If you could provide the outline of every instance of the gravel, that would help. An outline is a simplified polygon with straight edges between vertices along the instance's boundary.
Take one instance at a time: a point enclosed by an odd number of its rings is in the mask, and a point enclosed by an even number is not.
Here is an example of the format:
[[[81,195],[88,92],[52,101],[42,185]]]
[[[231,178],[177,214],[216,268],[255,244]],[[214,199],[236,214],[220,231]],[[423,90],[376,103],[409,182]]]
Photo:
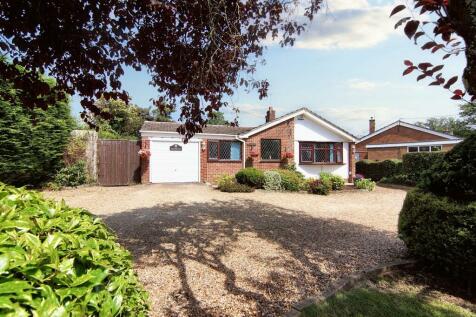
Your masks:
[[[333,282],[356,271],[394,260],[405,255],[404,245],[397,237],[397,220],[405,195],[405,190],[378,187],[374,192],[344,191],[325,196],[319,196],[302,193],[283,193],[259,191],[246,194],[219,192],[205,185],[189,184],[185,185],[141,185],[126,187],[87,187],[57,192],[45,192],[46,196],[64,200],[70,205],[85,208],[102,218],[117,234],[122,244],[133,253],[137,274],[151,295],[152,309],[151,316],[275,316],[287,311],[291,304],[310,296],[317,296]]]

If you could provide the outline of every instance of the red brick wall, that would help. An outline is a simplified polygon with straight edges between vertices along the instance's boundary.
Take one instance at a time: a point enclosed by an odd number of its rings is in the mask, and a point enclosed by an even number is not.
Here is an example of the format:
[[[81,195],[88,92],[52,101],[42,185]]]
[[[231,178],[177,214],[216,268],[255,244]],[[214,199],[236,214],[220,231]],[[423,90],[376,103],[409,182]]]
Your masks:
[[[150,157],[146,157],[148,158],[141,158],[141,182],[142,184],[146,184],[150,183]],[[145,137],[141,138],[141,149],[144,150],[150,150],[150,142],[149,138]]]
[[[356,174],[355,155],[355,143],[349,143],[348,153],[349,155],[348,164],[349,170],[350,174],[349,172],[348,182],[353,182],[353,178],[354,178]]]
[[[203,140],[203,145],[200,150],[201,170],[200,169],[201,181],[204,182],[215,183],[216,178],[221,175],[225,174],[232,175],[236,174],[243,166],[243,162],[224,162],[208,161],[208,140]]]
[[[396,126],[379,134],[356,145],[356,151],[362,153],[361,158],[376,159],[371,157],[386,157],[383,159],[392,158],[400,158],[406,151],[405,147],[405,152],[397,151],[396,148],[390,148],[394,150],[380,149],[382,153],[376,153],[375,148],[370,154],[370,149],[366,149],[366,145],[373,144],[384,144],[399,143],[422,142],[445,140],[448,140],[446,138],[421,131],[402,126]]]
[[[281,164],[280,160],[272,162],[266,161],[261,161],[261,139],[281,139],[281,156],[283,156],[285,152],[289,152],[294,154],[294,119],[290,119],[277,125],[251,136],[251,137],[246,140],[246,156],[248,157],[252,149],[259,155],[253,158],[252,166],[256,168],[264,170],[278,168]]]

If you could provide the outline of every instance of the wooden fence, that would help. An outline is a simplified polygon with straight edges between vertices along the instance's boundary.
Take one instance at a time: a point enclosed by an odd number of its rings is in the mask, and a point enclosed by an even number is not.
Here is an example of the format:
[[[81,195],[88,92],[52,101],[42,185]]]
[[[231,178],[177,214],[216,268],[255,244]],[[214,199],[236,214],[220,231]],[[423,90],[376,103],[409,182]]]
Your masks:
[[[127,185],[140,182],[140,156],[137,154],[140,149],[140,141],[118,140],[98,140],[97,147],[98,169],[98,184],[105,186],[112,186]]]

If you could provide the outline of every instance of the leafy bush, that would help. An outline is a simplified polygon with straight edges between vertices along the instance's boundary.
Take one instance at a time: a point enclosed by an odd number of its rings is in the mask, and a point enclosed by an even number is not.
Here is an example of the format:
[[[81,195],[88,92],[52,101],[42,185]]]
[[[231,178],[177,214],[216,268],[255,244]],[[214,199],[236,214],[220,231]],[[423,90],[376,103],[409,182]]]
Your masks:
[[[399,175],[395,175],[387,177],[382,178],[379,183],[388,184],[392,184],[408,186],[414,186],[417,184],[411,179],[410,179],[408,175],[404,174],[397,174]]]
[[[265,179],[263,187],[266,190],[273,190],[277,191],[278,190],[282,190],[282,180],[280,174],[276,171],[265,171],[264,174],[264,179]]]
[[[439,197],[433,194],[424,192],[420,190],[415,190],[408,193],[401,212],[398,225],[400,237],[405,243],[411,255],[422,260],[437,270],[442,270],[453,275],[476,278],[476,202],[465,204],[457,203],[446,197]]]
[[[365,178],[369,178],[378,182],[381,178],[403,173],[402,172],[403,170],[402,160],[393,160],[376,161],[370,160],[363,160],[356,162],[356,173],[364,175]]]
[[[232,183],[227,183],[220,187],[220,191],[225,192],[239,192],[246,193],[253,192],[254,190],[254,188],[247,185],[241,184],[234,182],[230,182]]]
[[[101,221],[82,209],[70,208],[62,202],[55,202],[44,199],[39,193],[0,184],[0,316],[146,316],[148,312],[147,295],[134,273],[130,254],[116,242],[116,238]]]
[[[226,174],[222,174],[224,175],[221,175],[216,178],[216,182],[218,187],[218,189],[220,189],[229,185],[233,183],[236,183],[236,180],[234,176]]]
[[[289,169],[279,169],[275,171],[280,174],[281,180],[281,186],[284,190],[291,191],[299,191],[302,187],[303,182],[304,184],[304,176],[299,172]]]
[[[31,185],[36,186],[51,179],[62,166],[63,153],[70,137],[70,133],[75,123],[71,115],[68,100],[57,100],[55,104],[50,104],[46,110],[37,108],[29,109],[20,103],[19,98],[21,91],[12,90],[10,84],[0,78],[0,95],[9,95],[9,98],[0,98],[0,181],[14,185]],[[48,84],[53,85],[53,80],[45,79]]]
[[[69,166],[79,161],[86,159],[86,136],[71,136],[63,154],[63,159],[65,166]]]
[[[328,179],[331,181],[332,185],[332,190],[343,190],[345,185],[345,179],[340,176],[325,172],[321,172],[323,173],[320,173],[320,179]]]
[[[473,132],[471,136],[455,146],[452,150],[446,153],[442,159],[436,161],[434,165],[429,169],[422,173],[419,187],[438,195],[447,196],[457,200],[467,201],[476,200],[476,132]]]
[[[321,195],[328,195],[332,189],[332,184],[330,180],[325,178],[323,179],[309,179],[308,182],[308,189],[309,193]]]
[[[262,187],[264,183],[264,172],[255,168],[251,167],[249,167],[241,170],[236,173],[235,177],[238,183],[250,186],[251,187],[258,188],[262,188]]]
[[[407,175],[409,180],[416,183],[420,180],[423,173],[427,170],[434,164],[442,160],[444,156],[444,152],[421,152],[417,153],[407,153],[403,155],[403,174]]]
[[[71,187],[75,187],[87,183],[87,178],[86,165],[84,161],[79,161],[71,165],[64,167],[58,172],[54,178],[54,183],[55,183],[61,186]]]
[[[364,189],[368,191],[372,191],[375,189],[376,183],[370,179],[362,178],[364,179],[356,179],[354,182],[355,187],[358,189]]]

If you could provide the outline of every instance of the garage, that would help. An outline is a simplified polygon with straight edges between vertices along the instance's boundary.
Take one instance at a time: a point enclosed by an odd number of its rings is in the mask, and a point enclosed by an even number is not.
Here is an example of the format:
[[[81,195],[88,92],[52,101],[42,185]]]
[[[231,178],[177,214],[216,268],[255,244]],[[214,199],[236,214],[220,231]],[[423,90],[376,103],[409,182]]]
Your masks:
[[[199,182],[200,178],[200,144],[199,140],[193,140],[186,144],[185,144],[180,140],[152,140],[150,144],[150,150],[151,154],[150,159],[150,182],[155,183],[169,183],[192,182]]]

